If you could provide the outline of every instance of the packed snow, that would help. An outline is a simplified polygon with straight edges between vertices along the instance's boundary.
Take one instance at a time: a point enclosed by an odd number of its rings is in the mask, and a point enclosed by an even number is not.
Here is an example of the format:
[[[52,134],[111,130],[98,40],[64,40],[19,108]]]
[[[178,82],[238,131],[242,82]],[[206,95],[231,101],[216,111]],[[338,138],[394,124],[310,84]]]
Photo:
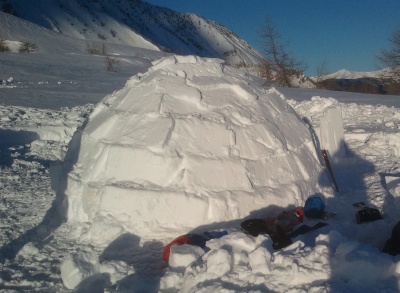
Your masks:
[[[272,88],[253,76],[229,67],[220,60],[166,55],[160,52],[114,45],[109,47],[121,60],[119,71],[105,72],[101,57],[85,54],[86,43],[46,30],[27,22],[15,22],[15,18],[2,14],[0,31],[8,43],[33,39],[39,46],[39,52],[19,55],[16,50],[0,54],[0,228],[0,290],[7,292],[331,292],[399,292],[400,257],[380,252],[399,219],[400,196],[400,98],[395,96],[366,95],[305,89]],[[294,243],[279,251],[273,250],[269,235],[251,237],[239,229],[242,219],[273,216],[302,204],[312,194],[324,199],[326,210],[337,214],[325,220],[327,226],[292,239]],[[207,241],[205,249],[191,245],[172,246],[169,263],[163,260],[163,248],[181,234],[227,231],[223,237]],[[352,205],[359,202],[380,209],[384,219],[357,225],[355,215],[358,209]],[[321,147],[340,152],[331,162],[340,193],[335,192],[320,153]],[[304,224],[313,225],[319,220],[305,218]]]
[[[65,194],[68,220],[92,224],[88,231],[81,231],[94,242],[108,242],[124,231],[147,239],[164,239],[204,225],[221,226],[221,222],[243,218],[265,205],[286,207],[288,203],[297,207],[304,202],[304,195],[316,193],[321,170],[309,130],[303,122],[274,89],[267,90],[256,85],[244,72],[230,68],[213,59],[207,60],[192,56],[185,57],[173,56],[157,62],[144,74],[131,78],[123,89],[105,98],[95,109],[82,130],[78,131],[72,140],[66,160],[68,170]],[[111,221],[113,229],[107,229],[107,236],[101,223]]]
[[[22,290],[68,292],[74,288],[78,292],[95,292],[96,288],[108,292],[208,292],[212,291],[243,292],[321,292],[331,291],[354,292],[397,292],[400,270],[399,258],[380,252],[398,218],[400,187],[400,108],[341,103],[331,97],[316,96],[300,101],[288,99],[276,89],[260,87],[260,80],[226,66],[219,60],[190,57],[170,57],[156,62],[146,73],[133,76],[122,89],[107,96],[98,104],[52,110],[14,106],[1,106],[1,166],[2,264],[1,289],[13,291]],[[293,206],[302,205],[307,197],[318,193],[324,200],[329,211],[336,212],[336,216],[327,220],[328,226],[298,237],[293,244],[280,251],[273,251],[269,235],[253,237],[239,231],[240,220],[247,217],[268,217]],[[318,151],[321,118],[332,108],[341,109],[344,128],[345,157],[334,160],[332,164],[341,193],[334,193]],[[229,235],[208,241],[206,250],[190,245],[174,246],[169,264],[162,259],[163,246],[181,234],[226,229]],[[120,177],[105,177],[106,168],[95,169],[96,164],[107,162],[108,156],[96,160],[104,145],[126,149],[119,160],[116,156],[109,164],[120,163],[121,169],[113,169]],[[361,201],[380,209],[384,215],[383,220],[357,225],[355,219],[356,208],[351,204]],[[86,206],[93,215],[83,211],[83,200],[87,193],[79,193],[80,185],[92,188],[93,202],[104,195],[108,205]],[[190,177],[178,176],[181,166],[169,165],[173,157],[180,159],[192,156],[198,159],[197,164],[185,164]],[[197,208],[188,200],[195,195],[200,203],[214,200],[218,206],[209,203],[207,208]],[[284,176],[277,176],[286,162],[303,162],[303,170],[294,165],[285,169]],[[78,209],[60,209],[60,199],[77,203]],[[250,163],[258,163],[272,159],[268,169],[251,169]],[[212,169],[205,163],[212,159],[225,163]],[[180,214],[171,214],[178,192]],[[72,167],[64,157],[66,153],[78,159]],[[60,189],[67,186],[66,198],[60,198]],[[247,171],[246,181],[239,176],[243,167]],[[146,162],[160,164],[146,171]],[[127,190],[124,197],[118,196],[119,189]],[[69,222],[63,223],[59,216],[67,216]],[[231,164],[239,173],[229,173]],[[304,148],[305,154],[292,160]],[[313,224],[316,220],[306,219],[305,224]],[[133,157],[140,161],[140,165],[131,162]],[[299,90],[299,95],[305,95],[307,90]],[[176,125],[170,130],[172,119]],[[146,99],[146,107],[140,107]]]

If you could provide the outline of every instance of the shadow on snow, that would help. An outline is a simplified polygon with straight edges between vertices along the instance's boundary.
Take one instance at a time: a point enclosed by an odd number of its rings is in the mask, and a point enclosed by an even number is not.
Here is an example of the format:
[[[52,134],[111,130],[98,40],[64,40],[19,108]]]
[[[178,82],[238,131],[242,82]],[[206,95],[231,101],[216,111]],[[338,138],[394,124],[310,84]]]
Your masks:
[[[36,161],[47,167],[50,167],[51,184],[52,189],[56,192],[56,197],[51,206],[40,223],[36,226],[26,231],[18,237],[3,245],[0,249],[0,261],[4,263],[7,260],[13,260],[21,249],[28,243],[32,242],[39,250],[52,240],[52,233],[65,221],[67,209],[65,198],[66,180],[66,175],[70,170],[75,162],[76,158],[70,158],[69,164],[61,165],[60,162],[54,162],[43,160],[38,160],[34,158],[25,156],[29,149],[28,145],[39,138],[37,133],[26,131],[20,131],[0,130],[1,167],[7,167],[11,166],[15,158],[13,154],[13,148],[23,148],[23,152],[19,149],[19,158],[28,161]],[[79,143],[80,138],[78,137]]]

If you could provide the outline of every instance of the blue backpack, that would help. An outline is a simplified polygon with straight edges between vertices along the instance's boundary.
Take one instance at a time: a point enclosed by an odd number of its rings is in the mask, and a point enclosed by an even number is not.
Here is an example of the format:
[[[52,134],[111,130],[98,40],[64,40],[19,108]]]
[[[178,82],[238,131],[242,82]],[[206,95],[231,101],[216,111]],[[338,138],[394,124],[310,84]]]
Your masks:
[[[323,215],[325,209],[325,205],[323,201],[320,197],[316,196],[311,196],[306,200],[304,208],[304,213],[306,217],[311,218],[321,218]]]

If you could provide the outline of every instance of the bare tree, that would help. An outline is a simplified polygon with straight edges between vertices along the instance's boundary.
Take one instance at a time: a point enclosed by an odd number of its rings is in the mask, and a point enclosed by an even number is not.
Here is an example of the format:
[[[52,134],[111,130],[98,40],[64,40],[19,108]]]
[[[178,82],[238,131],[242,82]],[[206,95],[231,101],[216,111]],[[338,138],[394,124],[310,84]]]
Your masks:
[[[28,53],[37,52],[38,50],[38,46],[36,44],[28,42],[24,42],[20,44],[19,48],[19,52],[22,53]]]
[[[7,44],[5,40],[0,37],[0,52],[9,52],[10,50],[10,49]]]
[[[117,70],[117,66],[119,65],[120,61],[120,59],[108,53],[108,54],[105,55],[105,60],[107,72],[108,71],[116,72]]]
[[[260,32],[260,36],[266,58],[267,64],[262,68],[274,71],[266,73],[266,75],[274,76],[273,80],[280,84],[278,85],[292,87],[292,76],[301,74],[305,71],[306,67],[304,63],[296,60],[287,50],[288,46],[288,43],[282,43],[282,39],[281,35],[276,27],[272,22],[269,17],[267,17],[265,23]]]
[[[92,42],[91,44],[87,44],[86,50],[88,54],[107,56],[105,55],[109,54],[108,49],[105,43],[100,43]]]
[[[379,61],[385,66],[388,67],[395,78],[400,78],[400,29],[396,31],[395,31],[389,39],[391,43],[391,48],[389,49],[383,49],[381,53],[378,57]]]
[[[117,72],[117,67],[120,63],[120,59],[116,57],[111,53],[109,51],[105,43],[101,43],[101,44],[97,43],[93,43],[91,44],[87,44],[87,46],[86,51],[90,54],[105,56],[105,63],[107,71]]]
[[[329,74],[330,70],[329,71],[328,61],[325,59],[324,59],[321,64],[316,67],[316,78],[315,82],[316,84],[316,88],[320,88],[320,83],[322,80],[323,76],[325,76]]]

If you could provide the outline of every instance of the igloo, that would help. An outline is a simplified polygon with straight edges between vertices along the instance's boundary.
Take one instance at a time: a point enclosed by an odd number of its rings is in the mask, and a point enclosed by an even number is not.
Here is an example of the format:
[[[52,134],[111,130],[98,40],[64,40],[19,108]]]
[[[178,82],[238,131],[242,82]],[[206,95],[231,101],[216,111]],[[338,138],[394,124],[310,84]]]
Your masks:
[[[226,65],[219,59],[208,59],[191,56],[173,56],[156,61],[146,73],[134,76],[126,84],[124,88],[104,98],[87,119],[85,125],[76,132],[69,146],[66,161],[69,165],[65,193],[68,222],[84,224],[86,238],[94,242],[115,237],[124,232],[132,233],[146,239],[162,239],[188,232],[203,225],[210,225],[246,217],[250,213],[272,205],[282,206],[303,204],[305,197],[316,192],[317,181],[321,170],[309,130],[276,89],[266,89],[258,79]]]

